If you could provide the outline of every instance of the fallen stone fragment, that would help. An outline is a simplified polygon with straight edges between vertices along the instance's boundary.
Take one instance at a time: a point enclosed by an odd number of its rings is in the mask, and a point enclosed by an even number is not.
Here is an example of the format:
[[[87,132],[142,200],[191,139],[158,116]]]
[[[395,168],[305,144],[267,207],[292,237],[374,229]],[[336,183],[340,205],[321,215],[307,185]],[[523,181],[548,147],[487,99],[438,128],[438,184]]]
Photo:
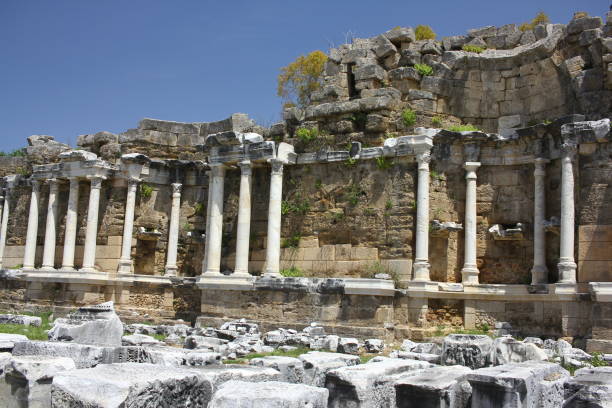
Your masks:
[[[291,384],[273,381],[274,382],[253,383],[238,381],[229,381],[221,386],[215,393],[213,398],[208,408],[257,408],[261,407],[274,408],[323,408],[327,407],[328,393],[328,389],[299,384]]]
[[[59,373],[54,377],[51,391],[53,407],[90,408],[111,408],[128,407],[132,408],[169,407],[187,406],[192,407],[206,407],[212,396],[212,386],[210,380],[197,370],[167,367],[160,371],[158,366],[147,364],[125,363],[121,364],[106,364],[87,369],[68,371]]]
[[[281,356],[269,356],[250,360],[250,365],[255,366],[272,368],[280,372],[282,381],[290,383],[302,383],[304,379],[304,367],[302,361],[297,358]]]
[[[73,370],[77,367],[72,359],[63,357],[19,356],[14,356],[4,365],[5,371],[5,375],[0,378],[0,401],[2,401],[3,407],[30,407],[35,408],[51,407],[51,383],[56,373],[68,370]]]
[[[491,352],[493,348],[493,341],[489,336],[483,335],[452,334],[445,337],[443,347],[441,361],[441,365],[461,365],[469,367],[473,369],[485,367],[491,364]]]
[[[612,367],[597,367],[593,368],[583,368],[576,371],[574,377],[570,378],[564,385],[564,394],[565,400],[563,406],[565,408],[580,408],[584,407],[593,408],[607,408],[612,407]]]
[[[220,366],[209,366],[197,368],[200,373],[210,380],[214,390],[218,389],[221,384],[233,380],[248,382],[255,382],[278,381],[282,380],[280,372],[272,368],[240,365],[222,365]]]
[[[336,353],[335,353],[313,351],[299,356],[299,359],[303,362],[304,368],[304,384],[322,387],[325,385],[325,376],[328,371],[347,366],[353,366],[360,363],[360,359],[358,356]]]
[[[389,357],[396,358],[414,360],[424,361],[435,364],[440,364],[441,357],[437,354],[423,353],[408,352],[400,350],[390,353]]]
[[[219,353],[209,352],[202,352],[194,351],[186,354],[185,357],[185,365],[190,366],[200,366],[221,365],[221,356]]]
[[[25,342],[29,340],[25,335],[0,333],[0,352],[11,352],[13,349],[16,343],[21,342]]]
[[[35,316],[21,315],[7,314],[0,314],[0,324],[15,324],[29,326],[33,326],[40,327],[42,323],[42,318]]]
[[[545,362],[533,362],[529,362],[510,364],[478,369],[467,375],[467,379],[472,387],[472,408],[498,407],[511,408],[527,407],[550,408],[561,406],[563,399],[563,383],[569,375],[567,371],[557,364]]]
[[[339,408],[349,406],[356,406],[364,408],[375,408],[385,406],[386,394],[393,391],[390,377],[400,373],[432,367],[429,363],[411,360],[403,360],[387,358],[365,364],[344,367],[328,371],[326,376],[325,387],[330,391],[329,408]]]
[[[122,346],[135,346],[156,345],[162,345],[163,343],[157,340],[153,337],[148,335],[140,334],[135,334],[122,337]]]
[[[383,351],[384,349],[384,343],[382,340],[378,339],[368,339],[364,341],[364,346],[367,352],[372,353],[379,353]]]
[[[77,368],[86,368],[93,367],[104,362],[105,358],[106,349],[102,347],[72,343],[49,342],[39,341],[23,341],[16,343],[12,353],[16,356],[26,356],[67,357],[73,359]]]
[[[435,367],[414,372],[408,373],[395,382],[395,398],[397,407],[406,408],[437,407],[460,408],[467,407],[471,393],[471,387],[464,377],[473,370],[467,367],[461,366],[444,366],[442,367]]]
[[[113,302],[108,302],[97,305],[84,307],[79,308],[76,312],[72,313],[66,318],[60,318],[55,320],[53,328],[48,333],[49,341],[60,341],[103,346],[120,346],[123,333],[123,325],[114,310]]]
[[[548,357],[544,350],[540,349],[536,344],[519,341],[511,337],[506,336],[497,338],[494,341],[491,359],[492,363],[495,365],[514,363],[518,363],[532,360],[539,361],[546,361]]]
[[[356,355],[359,354],[359,341],[354,338],[340,338],[337,351],[341,353],[350,354]]]

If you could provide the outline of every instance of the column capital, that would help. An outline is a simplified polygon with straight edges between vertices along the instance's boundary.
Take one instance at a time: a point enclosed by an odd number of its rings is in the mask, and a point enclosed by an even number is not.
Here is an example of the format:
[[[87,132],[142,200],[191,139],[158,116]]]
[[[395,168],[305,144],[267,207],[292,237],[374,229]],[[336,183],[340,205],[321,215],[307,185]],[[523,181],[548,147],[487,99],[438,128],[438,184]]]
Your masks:
[[[576,154],[578,145],[576,141],[567,139],[562,142],[561,147],[561,151],[563,155],[564,158],[568,158],[573,159],[573,156]]]
[[[481,163],[479,162],[465,162],[464,165],[464,169],[466,170],[467,174],[466,173],[466,178],[476,178],[476,172],[481,165]]]
[[[59,185],[61,181],[59,179],[55,178],[51,178],[46,180],[46,183],[49,184],[50,188],[50,191],[53,192],[57,193],[59,186]]]
[[[428,150],[425,151],[417,152],[416,157],[417,161],[419,165],[424,164],[429,164],[431,161],[431,152]]]
[[[283,169],[284,163],[282,160],[276,159],[268,159],[269,164],[270,162],[271,168],[271,174],[274,175],[282,175],[283,173]]]
[[[546,174],[545,170],[546,166],[546,164],[550,162],[548,159],[539,157],[534,160],[534,176],[538,177],[539,176],[545,176]]]
[[[103,176],[87,176],[87,179],[90,180],[92,189],[101,189],[102,185],[102,182],[107,178]]]
[[[67,179],[71,184],[80,182],[80,177],[76,176],[68,176]]]
[[[180,195],[181,193],[182,188],[182,184],[180,183],[173,183],[172,182],[171,187],[172,185],[173,195],[177,194]]]
[[[31,179],[30,182],[31,182],[32,190],[36,192],[39,192],[40,190],[41,180],[39,179]]]
[[[210,164],[211,172],[211,176],[214,177],[224,177],[225,175],[226,167],[224,164],[220,163],[215,163],[217,164]]]
[[[245,160],[237,163],[237,164],[240,168],[241,172],[242,175],[249,176],[252,174],[252,162],[249,160]]]
[[[128,177],[127,179],[128,187],[137,187],[138,185],[142,180],[138,178],[134,177]]]

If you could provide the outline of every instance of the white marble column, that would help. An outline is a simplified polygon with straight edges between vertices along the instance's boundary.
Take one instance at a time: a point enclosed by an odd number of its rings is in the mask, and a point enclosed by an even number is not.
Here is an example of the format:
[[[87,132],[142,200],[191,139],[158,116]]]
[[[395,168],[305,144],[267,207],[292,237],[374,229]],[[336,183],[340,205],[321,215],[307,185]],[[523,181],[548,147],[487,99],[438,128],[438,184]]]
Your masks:
[[[477,222],[476,197],[477,178],[476,173],[481,164],[478,162],[466,162],[464,166],[466,173],[465,219],[464,265],[461,272],[463,284],[474,285],[479,283],[478,277],[479,273],[476,262],[477,246],[476,226]]]
[[[179,230],[179,224],[181,200],[181,192],[182,184],[178,183],[173,183],[172,186],[173,193],[172,194],[172,202],[169,227],[169,233],[167,255],[167,260],[165,268],[165,276],[176,276],[178,268],[176,263],[177,261],[178,246]]]
[[[2,217],[0,227],[0,269],[4,268],[3,267],[3,262],[4,254],[6,243],[6,236],[8,228],[8,221],[10,209],[10,189],[6,187],[4,194],[2,205]]]
[[[429,151],[417,154],[418,170],[418,178],[417,197],[416,204],[417,208],[416,221],[416,245],[413,281],[430,281],[430,265],[428,261],[429,227],[429,188],[430,178],[429,163],[431,158]]]
[[[100,191],[102,187],[102,181],[106,178],[99,176],[88,176],[90,183],[90,193],[88,210],[87,215],[86,236],[85,240],[83,264],[79,272],[96,272],[95,266],[98,226],[98,219],[100,196]]]
[[[207,265],[204,275],[213,276],[220,275],[220,270],[222,243],[223,213],[224,193],[225,165],[219,164],[217,165],[212,165],[211,176],[211,184],[209,193],[210,197],[210,211],[208,231],[206,242],[207,242],[207,253],[206,257]]]
[[[32,190],[28,220],[26,240],[24,252],[23,269],[25,271],[31,271],[35,269],[35,260],[37,243],[39,207],[40,184],[40,180],[31,180]]]
[[[210,221],[212,202],[213,180],[212,175],[212,171],[210,170],[206,172],[209,180],[208,192],[207,196],[206,217],[206,221],[204,241],[205,241],[204,254],[202,264],[202,274],[207,270],[208,262],[208,256],[210,229]]]
[[[131,258],[131,254],[133,231],[134,217],[136,197],[137,190],[140,180],[136,178],[128,178],[128,184],[126,202],[124,220],[124,227],[123,232],[121,257],[118,264],[118,272],[124,274],[129,274],[133,272],[133,262]]]
[[[237,232],[236,255],[234,275],[246,276],[250,276],[248,272],[250,233],[251,209],[252,166],[250,161],[243,161],[238,164],[241,171],[239,200],[238,219]]]
[[[534,244],[534,257],[533,266],[531,270],[532,276],[532,285],[547,283],[548,277],[548,270],[546,264],[546,248],[544,222],[546,214],[545,186],[546,164],[550,161],[544,158],[536,158],[534,162]]]
[[[78,222],[79,187],[79,178],[75,177],[70,177],[70,182],[68,203],[66,217],[66,221],[64,242],[62,266],[61,271],[70,272],[74,271],[75,250]]]
[[[283,161],[276,159],[270,159],[271,171],[268,222],[266,259],[266,268],[264,276],[276,277],[280,277],[280,256],[281,234],[281,211],[282,195],[283,173]]]
[[[561,170],[562,170],[561,185],[561,214],[560,237],[560,256],[558,265],[559,277],[559,283],[572,284],[576,283],[576,270],[577,266],[574,257],[575,212],[574,203],[574,185],[573,162],[576,152],[576,144],[565,142],[562,147]]]
[[[56,243],[57,227],[58,205],[58,199],[59,181],[54,178],[48,180],[49,190],[45,236],[45,239],[43,251],[43,258],[41,270],[49,272],[55,271],[55,261]]]

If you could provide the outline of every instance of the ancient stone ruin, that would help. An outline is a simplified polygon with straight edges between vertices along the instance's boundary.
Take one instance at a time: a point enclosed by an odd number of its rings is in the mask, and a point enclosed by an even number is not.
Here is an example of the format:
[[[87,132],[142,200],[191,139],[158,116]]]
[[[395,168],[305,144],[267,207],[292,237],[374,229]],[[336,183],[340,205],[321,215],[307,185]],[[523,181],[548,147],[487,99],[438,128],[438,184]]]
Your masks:
[[[45,135],[30,136],[24,157],[0,157],[0,311],[0,323],[39,327],[40,319],[19,312],[52,309],[55,319],[46,341],[31,341],[19,334],[0,334],[0,400],[16,406],[94,407],[110,406],[277,407],[612,407],[612,338],[612,17],[611,11],[603,18],[577,13],[568,24],[542,24],[522,32],[514,24],[477,29],[441,40],[416,40],[413,29],[401,26],[373,38],[358,39],[329,51],[321,88],[311,94],[309,106],[285,108],[282,122],[264,128],[240,112],[218,122],[183,123],[149,119],[118,135],[106,131],[79,136],[76,149]]]

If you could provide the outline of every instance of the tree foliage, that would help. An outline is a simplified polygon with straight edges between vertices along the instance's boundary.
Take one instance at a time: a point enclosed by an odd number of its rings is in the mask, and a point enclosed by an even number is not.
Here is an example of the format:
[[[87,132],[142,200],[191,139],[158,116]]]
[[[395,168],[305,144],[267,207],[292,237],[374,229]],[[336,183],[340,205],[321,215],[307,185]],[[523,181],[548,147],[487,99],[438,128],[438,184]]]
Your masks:
[[[325,64],[328,58],[326,54],[318,50],[312,52],[306,56],[299,56],[296,60],[285,67],[281,68],[281,72],[278,76],[277,95],[283,98],[286,102],[295,103],[303,108],[310,103],[310,97],[312,93],[320,88]]]
[[[430,26],[426,25],[418,25],[415,29],[415,34],[416,40],[426,40],[430,39],[432,40],[436,38],[436,34]]]

